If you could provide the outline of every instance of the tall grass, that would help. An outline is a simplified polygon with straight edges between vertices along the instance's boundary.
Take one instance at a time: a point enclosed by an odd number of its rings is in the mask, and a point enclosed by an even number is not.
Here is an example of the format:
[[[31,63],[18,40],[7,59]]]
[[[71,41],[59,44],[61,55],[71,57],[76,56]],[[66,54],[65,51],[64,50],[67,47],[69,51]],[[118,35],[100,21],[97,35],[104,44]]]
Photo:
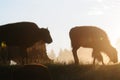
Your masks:
[[[88,64],[89,65],[82,65],[68,64],[53,63],[49,64],[45,64],[48,68],[50,72],[53,79],[54,80],[120,80],[120,64],[108,65],[94,65],[96,66],[92,65]],[[18,66],[15,65],[13,66],[8,66],[4,65],[6,66],[0,66],[0,76],[1,80],[3,78],[5,80],[10,80],[7,78],[11,76],[7,73],[11,73],[15,71],[14,70],[18,69],[23,66],[16,65]]]

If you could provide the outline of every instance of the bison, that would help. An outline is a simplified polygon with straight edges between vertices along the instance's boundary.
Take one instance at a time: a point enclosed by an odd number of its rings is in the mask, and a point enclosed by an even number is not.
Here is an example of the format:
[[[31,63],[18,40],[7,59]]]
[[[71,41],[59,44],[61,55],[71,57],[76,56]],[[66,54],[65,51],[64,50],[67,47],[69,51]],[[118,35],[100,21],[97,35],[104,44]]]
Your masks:
[[[18,22],[16,23],[12,23],[4,25],[1,25],[0,28],[0,43],[5,42],[8,47],[11,46],[15,46],[19,47],[21,51],[21,55],[23,59],[22,58],[22,62],[23,64],[27,63],[27,48],[30,47],[35,43],[41,40],[42,40],[46,43],[48,43],[48,44],[52,42],[52,40],[49,30],[45,28],[39,28],[35,23],[31,22]]]
[[[72,28],[69,33],[70,39],[71,41],[72,51],[74,58],[76,64],[79,64],[79,60],[77,55],[77,51],[79,48],[80,47],[93,48],[93,50],[92,57],[94,58],[93,63],[94,64],[95,64],[95,60],[97,59],[102,60],[103,63],[102,54],[101,56],[100,52],[104,52],[110,59],[110,61],[114,62],[114,63],[118,61],[117,56],[117,52],[115,48],[111,45],[107,35],[105,31],[97,27],[93,26],[77,26],[73,28]]]

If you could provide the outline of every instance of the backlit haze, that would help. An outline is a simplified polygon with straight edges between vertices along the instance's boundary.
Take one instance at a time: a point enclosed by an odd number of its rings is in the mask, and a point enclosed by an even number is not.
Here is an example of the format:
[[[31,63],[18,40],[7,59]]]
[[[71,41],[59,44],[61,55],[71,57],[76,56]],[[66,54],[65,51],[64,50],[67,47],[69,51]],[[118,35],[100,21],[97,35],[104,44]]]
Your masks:
[[[9,23],[25,21],[35,22],[39,27],[44,27],[49,29],[51,33],[51,35],[53,39],[53,43],[47,45],[47,51],[49,52],[52,50],[54,50],[57,56],[60,49],[66,49],[71,50],[71,46],[69,36],[69,31],[72,27],[76,26],[89,25],[97,26],[101,28],[106,31],[113,46],[117,48],[118,52],[120,49],[120,0],[0,0],[0,25],[1,25]]]

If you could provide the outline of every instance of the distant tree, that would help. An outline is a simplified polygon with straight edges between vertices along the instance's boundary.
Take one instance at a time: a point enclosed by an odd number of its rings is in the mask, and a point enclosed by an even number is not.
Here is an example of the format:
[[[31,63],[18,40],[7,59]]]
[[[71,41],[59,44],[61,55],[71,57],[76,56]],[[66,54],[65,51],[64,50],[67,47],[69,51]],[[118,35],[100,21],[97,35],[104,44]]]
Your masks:
[[[48,53],[49,58],[51,59],[55,59],[56,56],[54,50],[53,49],[49,52],[51,53]]]
[[[73,60],[72,52],[70,50],[66,49],[62,50],[64,49],[60,49],[59,54],[59,55],[55,60],[55,62],[58,62],[68,64],[72,62]]]

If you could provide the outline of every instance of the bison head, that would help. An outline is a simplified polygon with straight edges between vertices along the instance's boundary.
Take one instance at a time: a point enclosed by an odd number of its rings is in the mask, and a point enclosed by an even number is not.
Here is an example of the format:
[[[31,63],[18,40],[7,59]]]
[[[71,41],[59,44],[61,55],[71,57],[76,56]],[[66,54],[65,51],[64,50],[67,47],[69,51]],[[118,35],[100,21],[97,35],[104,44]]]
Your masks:
[[[109,47],[109,52],[107,54],[110,59],[110,61],[115,63],[118,62],[117,50],[115,48],[111,47],[110,49]]]
[[[52,38],[48,29],[44,28],[40,28],[39,32],[43,41],[47,43],[51,43],[52,42]]]

